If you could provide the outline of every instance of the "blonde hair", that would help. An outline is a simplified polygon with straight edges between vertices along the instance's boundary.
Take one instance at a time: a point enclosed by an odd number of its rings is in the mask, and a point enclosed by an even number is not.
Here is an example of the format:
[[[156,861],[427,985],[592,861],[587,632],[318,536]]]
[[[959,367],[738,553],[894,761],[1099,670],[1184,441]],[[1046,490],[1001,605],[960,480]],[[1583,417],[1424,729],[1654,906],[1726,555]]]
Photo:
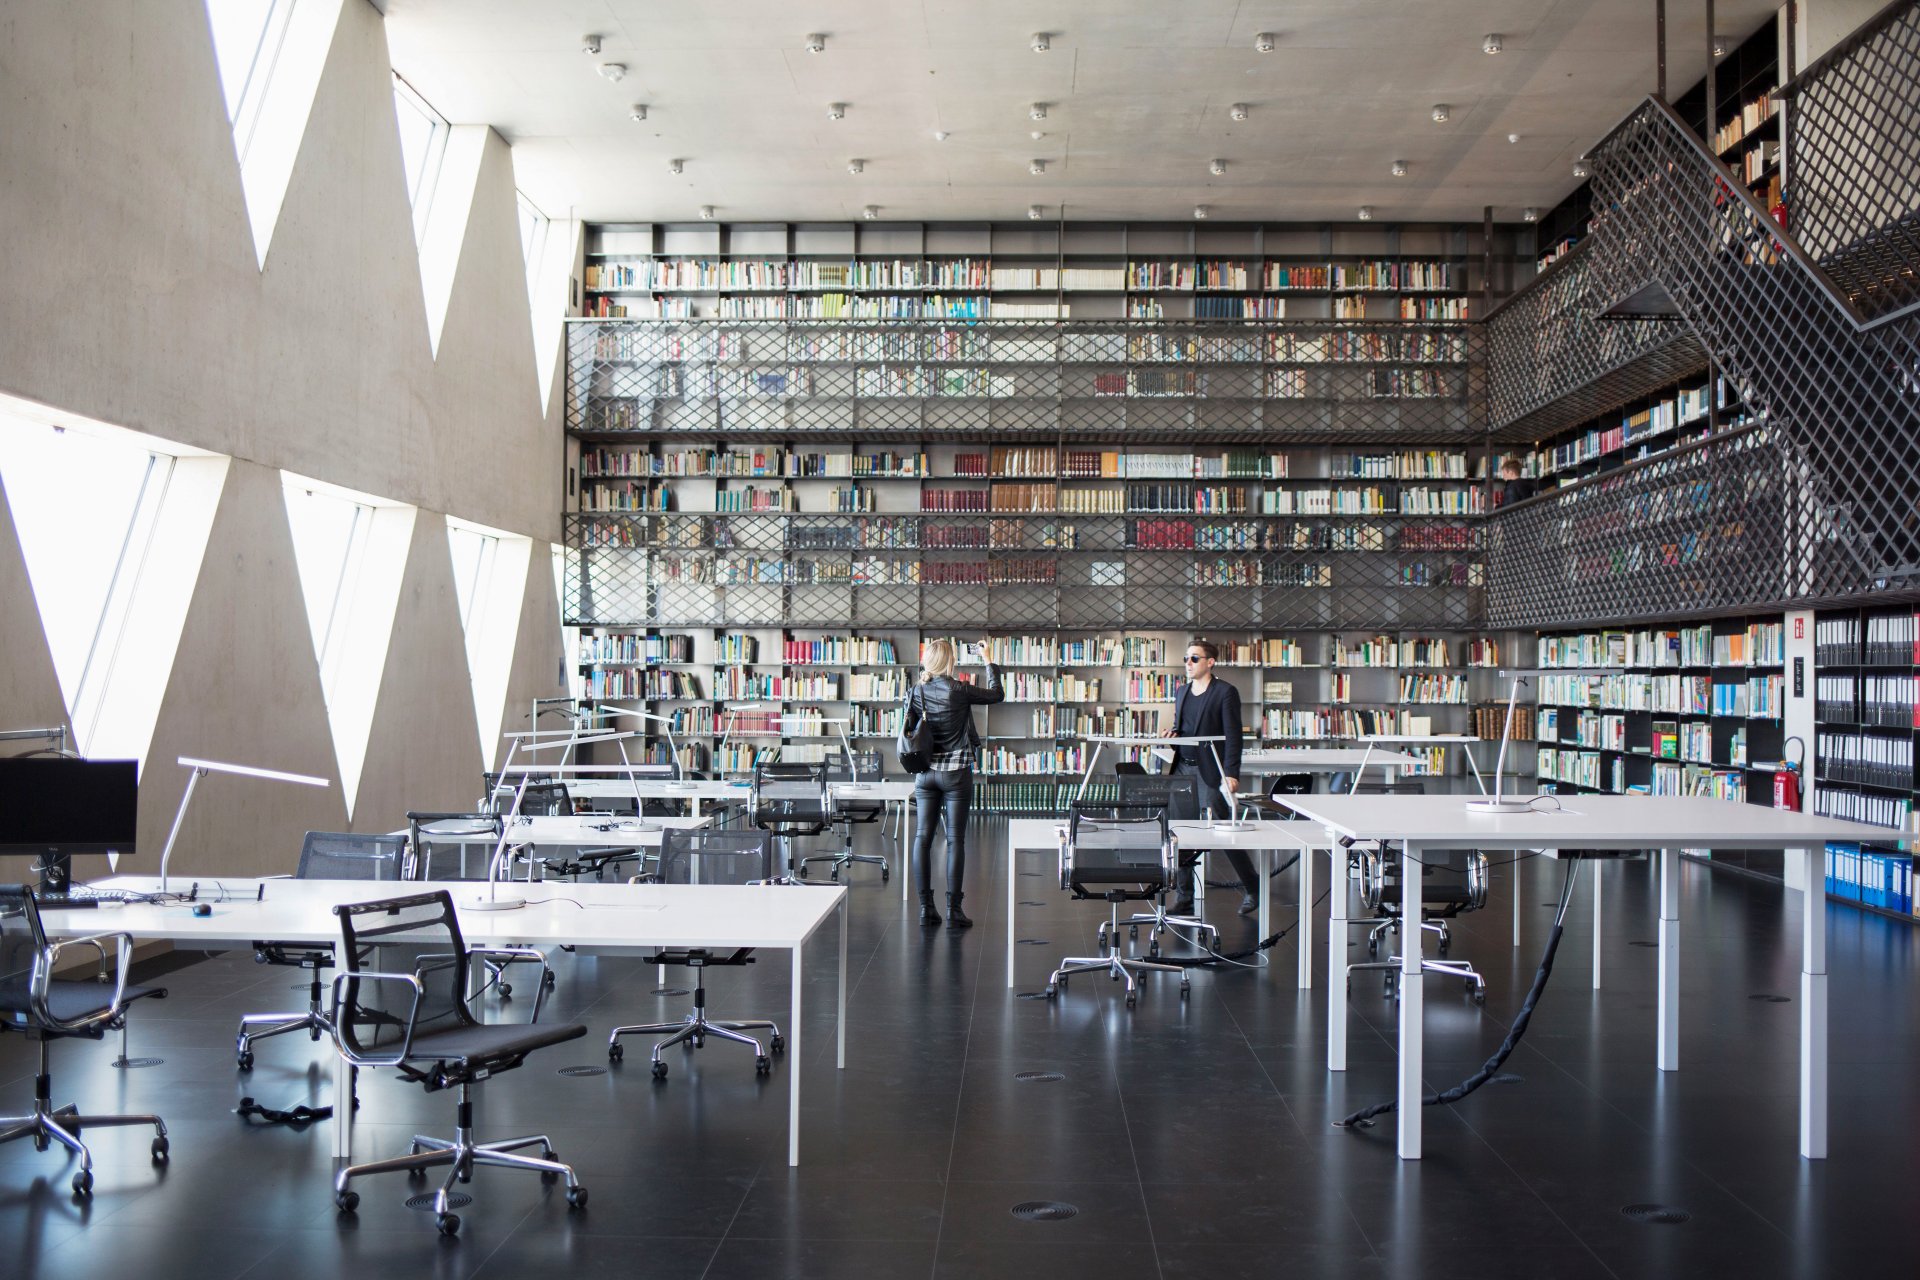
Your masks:
[[[928,644],[922,663],[924,680],[929,680],[952,676],[956,666],[954,643],[946,639],[935,639]]]

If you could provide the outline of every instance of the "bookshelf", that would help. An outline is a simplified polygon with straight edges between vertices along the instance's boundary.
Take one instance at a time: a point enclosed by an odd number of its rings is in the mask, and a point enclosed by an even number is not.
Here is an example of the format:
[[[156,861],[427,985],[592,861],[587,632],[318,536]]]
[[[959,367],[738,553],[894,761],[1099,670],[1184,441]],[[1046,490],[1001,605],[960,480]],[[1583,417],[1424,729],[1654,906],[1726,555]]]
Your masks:
[[[1706,438],[1720,431],[1742,429],[1763,420],[1746,408],[1730,381],[1709,371],[1676,381],[1626,402],[1623,406],[1507,454],[1521,461],[1523,475],[1540,480],[1543,492],[1597,475],[1627,463],[1657,457],[1680,446]]]
[[[1814,625],[1814,739],[1809,803],[1813,811],[1886,826],[1890,832],[1912,833],[1917,789],[1914,759],[1916,729],[1920,731],[1920,615],[1911,606],[1825,610],[1816,613]],[[1891,843],[1884,845],[1829,844],[1827,851],[1828,894],[1866,909],[1913,919],[1912,856]]]

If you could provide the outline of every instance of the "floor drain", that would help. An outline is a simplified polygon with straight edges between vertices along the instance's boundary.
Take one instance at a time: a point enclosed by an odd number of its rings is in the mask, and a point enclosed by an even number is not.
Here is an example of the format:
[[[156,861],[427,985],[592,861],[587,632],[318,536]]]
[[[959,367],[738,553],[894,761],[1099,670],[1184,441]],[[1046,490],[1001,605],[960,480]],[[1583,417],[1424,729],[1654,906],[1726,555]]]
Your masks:
[[[1658,948],[1658,941],[1635,940],[1630,942],[1629,945],[1642,948]]]
[[[414,1210],[434,1211],[436,1207],[435,1202],[435,1193],[424,1193],[410,1197],[404,1202],[406,1208]],[[467,1207],[473,1203],[472,1196],[464,1193],[454,1192],[447,1196],[447,1208],[451,1210]]]
[[[655,988],[650,993],[662,997],[676,997],[688,995],[689,991],[685,989],[669,988]]]
[[[128,1069],[149,1068],[163,1064],[165,1060],[159,1057],[148,1056],[144,1057],[120,1058],[115,1060],[112,1065],[117,1068]]]
[[[593,1065],[577,1065],[558,1069],[557,1074],[564,1077],[579,1078],[603,1075],[607,1074],[609,1069],[603,1066]]]
[[[1023,1071],[1015,1074],[1014,1079],[1019,1082],[1035,1083],[1064,1081],[1066,1077],[1063,1073],[1054,1071]]]
[[[1012,1216],[1025,1221],[1063,1221],[1077,1216],[1078,1211],[1076,1206],[1062,1202],[1040,1201],[1031,1201],[1015,1204],[1011,1210]]]
[[[1038,878],[1044,874],[1038,871],[1020,871],[1018,874],[1023,877],[1031,877]]]
[[[1690,1221],[1690,1212],[1680,1208],[1656,1204],[1644,1203],[1624,1206],[1620,1211],[1623,1216],[1634,1221],[1663,1225],[1673,1225]]]
[[[1524,1083],[1525,1076],[1515,1073],[1500,1073],[1490,1077],[1489,1083],[1500,1084],[1517,1084]]]
[[[1791,1003],[1791,997],[1770,993],[1756,993],[1749,996],[1750,1001],[1780,1004]]]
[[[1041,946],[1050,944],[1050,940],[1043,938],[1022,938],[1017,940],[1017,945]]]
[[[1043,1000],[1047,999],[1047,992],[1043,990],[1041,991],[1025,992],[1018,993],[1016,998],[1026,1000]]]
[[[1048,905],[1044,900],[1021,900],[1019,905],[1033,907],[1042,907]]]

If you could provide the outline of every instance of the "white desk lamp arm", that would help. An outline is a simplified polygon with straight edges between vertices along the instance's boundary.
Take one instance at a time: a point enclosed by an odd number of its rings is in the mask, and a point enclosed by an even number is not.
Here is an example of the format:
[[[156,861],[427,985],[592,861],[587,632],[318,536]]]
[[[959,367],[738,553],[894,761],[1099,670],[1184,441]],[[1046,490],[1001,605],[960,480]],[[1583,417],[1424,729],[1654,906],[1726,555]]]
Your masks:
[[[190,772],[190,776],[161,856],[159,892],[164,896],[169,890],[168,878],[171,853],[176,842],[197,783],[208,772],[204,766],[193,766]]]

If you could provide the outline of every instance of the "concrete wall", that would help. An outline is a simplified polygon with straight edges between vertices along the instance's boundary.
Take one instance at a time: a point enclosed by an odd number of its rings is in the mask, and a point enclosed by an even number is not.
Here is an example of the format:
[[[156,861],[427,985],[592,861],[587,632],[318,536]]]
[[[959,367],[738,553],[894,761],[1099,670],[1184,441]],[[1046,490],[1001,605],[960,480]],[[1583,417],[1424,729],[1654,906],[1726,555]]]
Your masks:
[[[365,0],[345,0],[263,269],[256,253],[202,0],[17,0],[0,11],[0,393],[233,457],[143,773],[141,853],[157,856],[186,777],[175,756],[199,754],[332,777],[328,791],[224,777],[202,782],[176,859],[186,871],[288,870],[306,827],[395,828],[408,807],[462,807],[479,795],[481,759],[442,517],[449,514],[536,540],[509,681],[509,730],[531,696],[559,692],[560,642],[547,545],[558,538],[562,487],[561,395],[541,384],[519,240],[510,149],[497,134],[486,134],[437,354],[433,349],[401,159],[382,16]],[[358,803],[347,818],[280,492],[280,468],[419,507]],[[57,722],[65,715],[9,515],[0,506],[0,729]]]

